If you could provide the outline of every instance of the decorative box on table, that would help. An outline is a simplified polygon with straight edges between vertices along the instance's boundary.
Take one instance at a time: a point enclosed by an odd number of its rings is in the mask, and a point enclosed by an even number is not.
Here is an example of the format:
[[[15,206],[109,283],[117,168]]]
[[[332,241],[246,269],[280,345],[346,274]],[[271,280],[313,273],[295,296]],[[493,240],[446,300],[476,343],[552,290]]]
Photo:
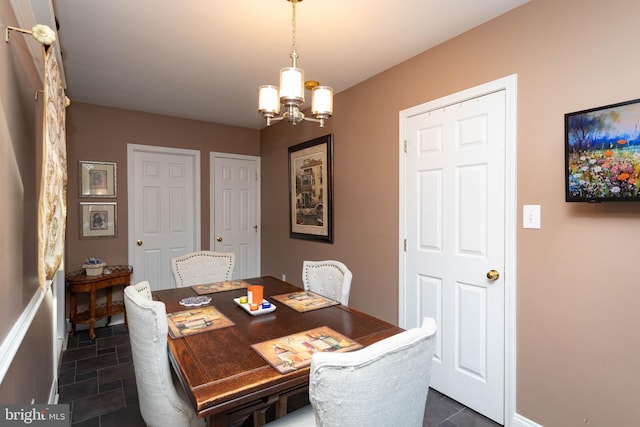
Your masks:
[[[85,270],[85,274],[88,276],[98,276],[104,273],[103,272],[104,267],[106,267],[106,263],[101,263],[103,264],[96,264],[88,265],[90,264],[85,264],[82,266]]]

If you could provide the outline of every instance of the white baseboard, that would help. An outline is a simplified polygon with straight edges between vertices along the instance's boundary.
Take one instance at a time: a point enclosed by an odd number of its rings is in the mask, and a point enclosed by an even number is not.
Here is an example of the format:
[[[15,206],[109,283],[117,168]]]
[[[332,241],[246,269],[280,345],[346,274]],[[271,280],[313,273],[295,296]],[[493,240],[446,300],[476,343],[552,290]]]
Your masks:
[[[57,376],[56,377],[52,383],[50,391],[48,400],[48,404],[57,404],[59,399],[58,389],[58,385]]]
[[[112,318],[111,322],[109,322],[107,326],[111,326],[120,324],[124,324],[124,315],[120,314],[121,315],[114,315]]]
[[[111,322],[107,322],[107,318],[96,321],[94,325],[95,328],[107,326],[111,326],[120,324],[124,324],[124,314],[117,314],[112,316]],[[89,330],[89,323],[78,323],[76,326],[76,331],[85,330]],[[67,318],[66,320],[68,324],[69,332],[71,329],[71,325]]]
[[[516,413],[513,418],[511,425],[513,427],[543,427],[543,426],[521,415]]]

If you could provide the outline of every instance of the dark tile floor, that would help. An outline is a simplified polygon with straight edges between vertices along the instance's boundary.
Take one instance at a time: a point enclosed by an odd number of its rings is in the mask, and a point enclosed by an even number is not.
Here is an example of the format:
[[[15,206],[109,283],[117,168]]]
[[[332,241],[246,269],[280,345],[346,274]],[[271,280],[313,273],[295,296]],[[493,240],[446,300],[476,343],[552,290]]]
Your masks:
[[[71,403],[72,427],[136,427],[145,425],[139,411],[136,387],[127,327],[122,324],[108,327],[96,328],[96,341],[89,340],[87,330],[79,331],[69,339],[67,348],[62,357],[59,379],[59,403]],[[499,425],[434,390],[429,390],[423,427],[495,427]],[[305,396],[290,398],[289,410],[294,410],[307,403]],[[273,411],[267,411],[267,421],[273,418]],[[247,420],[241,427],[251,427],[251,421]]]
[[[96,328],[97,340],[91,341],[88,337],[88,330],[78,331],[73,337],[69,337],[67,347],[62,356],[59,378],[59,403],[70,403],[72,414],[72,427],[145,426],[138,408],[138,401],[128,331],[125,324]]]

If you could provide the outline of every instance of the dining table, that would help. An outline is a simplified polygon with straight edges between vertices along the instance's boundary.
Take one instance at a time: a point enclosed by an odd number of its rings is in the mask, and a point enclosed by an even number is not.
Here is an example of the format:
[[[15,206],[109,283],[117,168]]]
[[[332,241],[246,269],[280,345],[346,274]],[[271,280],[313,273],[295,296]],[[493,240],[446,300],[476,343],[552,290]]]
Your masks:
[[[199,417],[207,419],[210,426],[221,427],[241,424],[244,419],[258,411],[263,411],[271,405],[294,393],[308,392],[310,367],[306,366],[282,374],[252,347],[257,344],[326,326],[363,347],[403,331],[399,327],[358,310],[338,303],[334,305],[303,312],[296,310],[273,297],[303,291],[300,287],[271,276],[243,279],[247,285],[263,285],[263,298],[271,303],[274,310],[265,314],[254,315],[239,304],[237,299],[247,295],[247,287],[206,294],[213,300],[209,303],[230,321],[228,326],[175,338],[168,337],[168,348],[171,364]],[[168,316],[186,309],[180,302],[186,298],[200,296],[192,286],[153,291],[153,299],[165,303]]]

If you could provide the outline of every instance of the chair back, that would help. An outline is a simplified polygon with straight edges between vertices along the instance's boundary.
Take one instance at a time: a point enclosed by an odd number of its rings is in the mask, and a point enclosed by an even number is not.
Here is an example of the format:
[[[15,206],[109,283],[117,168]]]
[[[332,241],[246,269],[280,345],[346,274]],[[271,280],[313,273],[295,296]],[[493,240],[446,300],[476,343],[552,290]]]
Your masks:
[[[224,281],[228,281],[232,279],[235,262],[235,253],[229,253],[206,251],[199,251],[176,257],[171,259],[171,266],[174,279],[177,287],[182,287]]]
[[[428,391],[430,384],[436,325],[433,319],[425,317],[422,327],[408,330],[380,341],[362,349],[347,353],[313,353],[310,371],[309,397],[314,410],[317,425],[337,427],[346,426],[383,426],[422,427]]]
[[[352,277],[352,273],[342,262],[333,260],[327,260],[323,261],[303,261],[303,267],[302,276],[304,289],[317,293],[331,299],[338,301],[344,305],[348,305]]]
[[[204,426],[204,419],[198,418],[192,405],[181,397],[174,383],[168,358],[167,339],[168,326],[166,316],[166,309],[164,303],[151,300],[151,290],[149,282],[145,281],[124,288],[124,299],[132,353],[140,411],[145,423],[149,426]]]

